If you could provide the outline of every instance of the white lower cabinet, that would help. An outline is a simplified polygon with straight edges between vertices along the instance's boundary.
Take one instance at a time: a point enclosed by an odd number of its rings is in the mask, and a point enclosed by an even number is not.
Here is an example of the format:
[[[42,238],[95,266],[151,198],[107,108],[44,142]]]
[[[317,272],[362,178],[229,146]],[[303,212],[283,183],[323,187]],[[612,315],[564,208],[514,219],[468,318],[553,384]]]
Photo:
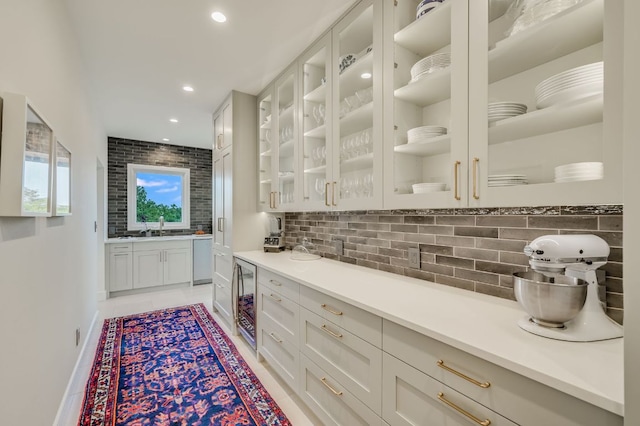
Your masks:
[[[383,425],[382,420],[370,409],[351,393],[342,386],[340,382],[326,372],[303,354],[300,354],[300,382],[299,396],[320,419],[326,425],[361,426],[374,425]]]
[[[214,284],[213,293],[214,291],[213,307],[226,322],[228,326],[232,327],[234,323],[234,320],[232,304],[232,292],[231,285],[226,283],[217,281],[214,278],[213,286]]]
[[[427,375],[390,355],[385,352],[383,360],[383,418],[391,425],[416,426],[436,425],[441,426],[467,426],[471,424],[503,426],[515,426],[516,424]]]
[[[133,248],[131,243],[125,243],[121,244],[110,244],[108,251],[107,283],[109,291],[116,291],[131,290],[133,287],[133,256],[132,252]]]
[[[297,345],[284,338],[280,327],[276,326],[273,322],[266,317],[262,317],[258,336],[260,353],[291,389],[297,392],[299,384],[299,359],[300,353]]]

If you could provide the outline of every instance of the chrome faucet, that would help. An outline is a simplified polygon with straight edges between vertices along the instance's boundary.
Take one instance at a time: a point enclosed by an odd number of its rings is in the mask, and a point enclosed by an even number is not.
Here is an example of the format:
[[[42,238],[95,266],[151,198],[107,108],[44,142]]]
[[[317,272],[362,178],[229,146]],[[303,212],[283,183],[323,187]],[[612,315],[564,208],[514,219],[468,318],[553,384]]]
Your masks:
[[[159,234],[161,237],[164,233],[164,228],[163,230],[164,224],[164,216],[160,216],[159,219]]]

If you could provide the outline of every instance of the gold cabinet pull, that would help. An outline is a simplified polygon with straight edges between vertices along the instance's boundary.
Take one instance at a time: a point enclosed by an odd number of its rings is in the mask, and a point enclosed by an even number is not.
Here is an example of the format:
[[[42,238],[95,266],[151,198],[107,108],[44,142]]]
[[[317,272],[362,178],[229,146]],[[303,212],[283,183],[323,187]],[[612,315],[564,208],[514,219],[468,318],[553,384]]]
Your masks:
[[[455,161],[454,166],[454,196],[455,200],[461,200],[461,197],[459,193],[459,169],[461,162],[459,161]]]
[[[478,199],[480,198],[477,192],[477,182],[478,178],[477,174],[478,172],[478,168],[479,158],[475,157],[474,158],[472,163],[473,183],[473,198],[477,200]]]
[[[460,377],[467,381],[468,381],[477,386],[485,389],[490,387],[490,382],[486,382],[482,383],[468,376],[445,365],[443,360],[437,360],[437,364],[439,367]]]
[[[324,323],[321,327],[322,330],[334,337],[339,339],[343,337],[343,335],[339,333],[332,332]]]
[[[479,425],[484,426],[488,426],[492,423],[489,419],[481,420],[465,410],[459,407],[451,401],[447,400],[442,392],[439,392],[437,396],[439,400],[474,422]]]
[[[268,295],[274,300],[277,302],[281,302],[283,300],[277,297],[273,294]]]
[[[223,144],[222,144],[221,140],[223,136],[222,132],[221,134],[218,134],[216,142],[216,147],[219,151],[220,150]]]
[[[325,204],[326,206],[330,206],[328,199],[329,193],[329,186],[332,184],[329,182],[328,181],[325,185]]]
[[[270,195],[269,207],[273,209],[274,208],[273,203],[273,192],[270,192],[270,193],[269,197]]]
[[[270,283],[276,286],[281,286],[282,284],[280,282],[273,280],[269,280]]]
[[[337,206],[336,202],[335,201],[336,186],[337,182],[333,181],[335,182],[332,182],[332,206]]]
[[[224,219],[223,217],[219,217],[217,220],[217,231],[220,232],[224,232],[223,223]]]
[[[339,316],[343,314],[341,311],[337,311],[332,309],[325,304],[321,304],[321,307],[325,310],[335,315]]]
[[[283,341],[275,336],[273,332],[269,333],[269,334],[272,338],[275,341],[280,344],[284,342]]]
[[[325,377],[323,377],[322,376],[321,381],[332,393],[337,396],[340,396],[344,393],[341,391],[336,391],[333,387],[328,384]]]

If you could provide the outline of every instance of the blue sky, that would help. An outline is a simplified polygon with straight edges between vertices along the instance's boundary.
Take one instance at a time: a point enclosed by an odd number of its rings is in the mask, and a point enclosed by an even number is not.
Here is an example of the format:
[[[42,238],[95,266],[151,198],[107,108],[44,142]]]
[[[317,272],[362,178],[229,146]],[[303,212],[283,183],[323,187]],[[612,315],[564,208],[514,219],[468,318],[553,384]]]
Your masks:
[[[159,204],[169,205],[174,204],[181,208],[182,194],[182,177],[177,175],[149,173],[136,173],[137,182],[137,186],[142,186],[147,190],[148,198]]]

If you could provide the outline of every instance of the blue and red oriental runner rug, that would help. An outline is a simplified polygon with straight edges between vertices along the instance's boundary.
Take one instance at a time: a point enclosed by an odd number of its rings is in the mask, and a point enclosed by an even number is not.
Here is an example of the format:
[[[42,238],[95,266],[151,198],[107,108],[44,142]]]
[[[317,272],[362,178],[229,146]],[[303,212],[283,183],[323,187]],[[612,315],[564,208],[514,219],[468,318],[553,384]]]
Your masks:
[[[290,425],[290,423],[242,358],[233,344],[216,323],[202,303],[105,320],[94,363],[87,385],[79,422],[80,426],[112,426],[119,425],[142,426],[185,426]]]

